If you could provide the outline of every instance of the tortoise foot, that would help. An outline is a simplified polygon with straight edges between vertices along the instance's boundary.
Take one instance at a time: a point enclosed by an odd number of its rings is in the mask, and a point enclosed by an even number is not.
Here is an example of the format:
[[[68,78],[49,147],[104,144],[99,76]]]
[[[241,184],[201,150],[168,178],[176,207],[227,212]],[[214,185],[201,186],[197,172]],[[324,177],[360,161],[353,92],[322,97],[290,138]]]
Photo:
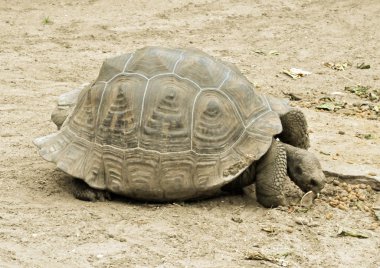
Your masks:
[[[108,191],[91,188],[88,184],[83,181],[79,179],[74,179],[73,182],[73,193],[74,197],[80,200],[87,201],[95,202],[98,201],[102,201],[111,200],[111,196],[109,192]]]

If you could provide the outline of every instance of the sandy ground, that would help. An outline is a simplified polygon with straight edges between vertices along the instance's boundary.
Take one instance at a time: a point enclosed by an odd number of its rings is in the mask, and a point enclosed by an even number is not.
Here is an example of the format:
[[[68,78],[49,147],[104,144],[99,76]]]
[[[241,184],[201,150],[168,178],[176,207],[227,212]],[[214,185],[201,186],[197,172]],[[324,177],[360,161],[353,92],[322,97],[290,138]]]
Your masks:
[[[142,204],[120,199],[109,202],[88,203],[75,200],[70,193],[70,178],[39,157],[32,143],[33,138],[56,131],[49,119],[58,95],[95,78],[103,59],[148,45],[199,48],[221,59],[235,63],[261,91],[280,97],[297,97],[291,104],[302,107],[308,116],[311,132],[312,150],[324,163],[351,164],[368,168],[368,176],[379,176],[375,172],[380,169],[380,127],[379,102],[376,96],[380,96],[380,30],[380,2],[373,0],[315,1],[287,0],[264,1],[259,0],[183,1],[66,1],[8,1],[0,0],[0,267],[290,267],[380,267],[380,228],[372,207],[376,200],[376,193],[364,185],[352,187],[331,178],[320,199],[307,211],[296,205],[277,209],[264,209],[250,196],[230,196],[190,203],[170,204]],[[295,66],[313,73],[309,76],[294,80],[281,72]],[[358,85],[367,86],[372,93],[359,96],[360,91],[350,92],[344,88]],[[302,194],[289,183],[289,197],[297,201]],[[317,106],[327,104],[331,111],[317,110]],[[370,69],[358,69],[357,64],[370,64]]]

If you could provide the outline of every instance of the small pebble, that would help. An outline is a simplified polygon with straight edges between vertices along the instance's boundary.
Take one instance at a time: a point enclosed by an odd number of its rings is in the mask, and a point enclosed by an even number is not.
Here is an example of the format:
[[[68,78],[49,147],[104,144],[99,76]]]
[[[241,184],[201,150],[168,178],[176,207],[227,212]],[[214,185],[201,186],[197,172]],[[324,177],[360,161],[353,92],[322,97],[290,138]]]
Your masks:
[[[341,203],[336,207],[338,208],[342,210],[343,210],[347,211],[348,209],[348,208],[345,204]]]
[[[355,184],[351,185],[351,186],[353,190],[358,190],[360,187],[360,185],[358,184]]]
[[[334,207],[338,206],[340,202],[338,200],[334,199],[330,201],[329,204]]]
[[[371,210],[368,206],[364,205],[363,208],[366,212],[370,212]]]
[[[293,228],[289,227],[286,227],[285,230],[287,233],[293,233],[294,229],[293,231]]]
[[[356,195],[351,194],[349,197],[349,200],[352,202],[356,202],[358,198],[357,199]]]
[[[231,220],[237,223],[242,223],[243,221],[244,220],[238,217],[232,217]]]
[[[298,217],[296,219],[295,217],[295,222],[300,225],[308,225],[309,223],[309,222],[306,218]]]
[[[335,186],[339,186],[340,184],[339,180],[333,180],[333,185]]]

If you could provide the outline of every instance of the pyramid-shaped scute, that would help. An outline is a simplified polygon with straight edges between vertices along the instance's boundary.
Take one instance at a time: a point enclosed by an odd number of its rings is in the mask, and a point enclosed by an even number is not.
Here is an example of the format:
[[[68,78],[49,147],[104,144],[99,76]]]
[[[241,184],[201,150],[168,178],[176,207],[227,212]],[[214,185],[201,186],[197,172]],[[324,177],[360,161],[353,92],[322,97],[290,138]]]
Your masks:
[[[204,90],[197,99],[194,107],[193,138],[192,136],[193,148],[197,153],[214,154],[220,153],[230,148],[238,139],[244,130],[243,126],[233,103],[219,91],[213,90]]]
[[[251,121],[259,114],[269,109],[269,108],[265,99],[261,94],[254,90],[249,82],[240,75],[238,75],[234,72],[232,72],[221,88],[222,91],[226,93],[229,97],[235,104],[241,115],[246,125]]]
[[[106,59],[103,63],[96,81],[100,82],[101,81],[106,82],[116,75],[122,73],[124,70],[126,64],[133,54],[129,53],[125,54]]]
[[[98,82],[91,86],[82,90],[78,98],[78,102],[72,115],[69,120],[68,126],[75,134],[85,139],[90,140],[94,139],[97,116],[98,109],[100,104],[104,89],[105,83],[101,82]]]
[[[138,129],[138,124],[140,120],[144,91],[146,86],[147,80],[139,75],[121,75],[116,77],[108,83],[104,93],[101,105],[97,110],[97,126],[98,124],[96,141],[102,144],[115,146],[126,149],[126,148],[137,147]],[[119,132],[120,135],[113,136]],[[112,127],[110,124],[112,121]]]
[[[125,71],[129,73],[138,73],[147,77],[150,78],[155,75],[169,73],[173,72],[174,67],[177,61],[180,59],[181,51],[164,48],[156,47],[147,47],[136,51],[127,66]]]
[[[256,133],[260,133],[269,137],[271,137],[278,134],[282,132],[282,125],[279,116],[276,112],[272,111],[269,111],[264,113],[259,116],[247,127],[247,131],[249,132]]]
[[[174,75],[167,75],[165,76],[159,76],[154,78],[150,81],[147,89],[142,118],[141,129],[140,147],[145,149],[156,150],[162,152],[174,152],[191,150],[191,119],[192,105],[199,89],[194,84],[187,80],[178,78]]]
[[[175,69],[175,73],[181,76],[191,80],[202,88],[215,88],[219,87],[226,78],[229,70],[224,64],[215,60],[211,57],[204,54],[196,53],[193,52],[189,53],[185,53],[183,58],[178,64]]]

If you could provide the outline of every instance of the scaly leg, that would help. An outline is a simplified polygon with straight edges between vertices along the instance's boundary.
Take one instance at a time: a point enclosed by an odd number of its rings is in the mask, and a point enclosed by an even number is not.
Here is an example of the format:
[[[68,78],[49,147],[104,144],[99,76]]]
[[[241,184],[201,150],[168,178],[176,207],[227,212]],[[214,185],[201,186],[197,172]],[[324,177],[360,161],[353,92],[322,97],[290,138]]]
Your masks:
[[[310,147],[310,143],[309,139],[307,122],[305,116],[302,111],[293,109],[288,112],[280,117],[281,122],[283,127],[283,131],[277,137],[283,142],[299,148],[307,149]]]
[[[283,185],[286,178],[287,172],[287,165],[286,152],[283,146],[277,141],[273,139],[272,145],[264,156],[258,161],[256,169],[256,196],[259,203],[266,207],[275,207],[287,204],[283,190]]]

